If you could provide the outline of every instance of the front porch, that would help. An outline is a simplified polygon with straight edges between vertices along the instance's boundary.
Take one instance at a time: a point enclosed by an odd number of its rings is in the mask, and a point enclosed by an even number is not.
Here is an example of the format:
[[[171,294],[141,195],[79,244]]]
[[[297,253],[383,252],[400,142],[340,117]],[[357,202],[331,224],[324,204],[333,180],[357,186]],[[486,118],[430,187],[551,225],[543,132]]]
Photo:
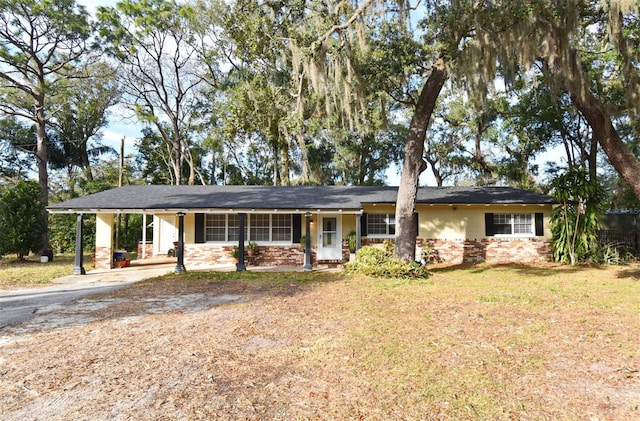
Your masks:
[[[292,221],[290,242],[262,242],[250,254],[247,245],[253,242],[254,227],[250,224],[254,215],[269,215],[258,211],[234,213],[238,224],[235,228],[237,243],[209,241],[204,241],[204,234],[199,231],[206,231],[202,214],[179,211],[174,213],[164,212],[148,214],[153,217],[153,237],[148,241],[143,229],[142,240],[138,242],[137,260],[132,260],[130,266],[144,265],[146,260],[161,260],[175,263],[175,272],[185,271],[187,267],[196,270],[214,268],[234,267],[239,271],[245,270],[248,266],[253,268],[266,267],[298,267],[302,270],[342,267],[343,263],[349,261],[351,253],[342,234],[348,230],[359,231],[359,212],[302,212],[298,210],[294,213],[276,212],[281,216],[290,216]],[[96,231],[94,265],[96,269],[113,269],[119,266],[115,260],[116,249],[114,243],[114,223],[117,213],[97,212],[96,217]],[[82,249],[82,214],[78,214],[78,226],[77,249]],[[231,254],[235,250],[245,257],[237,262]],[[77,264],[78,272],[85,271],[81,261]],[[144,219],[143,226],[147,225],[147,213],[142,212]]]

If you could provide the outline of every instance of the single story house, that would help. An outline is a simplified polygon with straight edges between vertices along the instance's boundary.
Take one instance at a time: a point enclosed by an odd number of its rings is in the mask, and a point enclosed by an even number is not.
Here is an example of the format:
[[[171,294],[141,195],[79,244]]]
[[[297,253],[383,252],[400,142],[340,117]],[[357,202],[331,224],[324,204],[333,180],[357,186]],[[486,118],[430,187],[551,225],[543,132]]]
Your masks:
[[[149,242],[143,236],[137,257],[165,256],[174,252],[178,255],[178,269],[232,262],[231,252],[236,245],[242,247],[249,242],[257,244],[259,257],[251,259],[250,264],[299,265],[312,266],[338,264],[349,259],[350,252],[346,240],[349,233],[356,232],[358,247],[395,239],[395,205],[398,188],[382,186],[241,186],[130,185],[48,206],[50,213],[75,213],[78,219],[76,247],[82,247],[82,215],[96,214],[95,264],[97,268],[113,268],[114,221],[116,214],[137,213],[153,219],[153,237]],[[555,200],[549,196],[526,190],[508,187],[489,186],[485,187],[422,187],[418,189],[415,211],[417,219],[417,259],[422,250],[428,250],[430,259],[450,263],[475,262],[533,262],[550,260],[552,255],[550,244],[550,216]],[[74,270],[84,272],[81,260]]]

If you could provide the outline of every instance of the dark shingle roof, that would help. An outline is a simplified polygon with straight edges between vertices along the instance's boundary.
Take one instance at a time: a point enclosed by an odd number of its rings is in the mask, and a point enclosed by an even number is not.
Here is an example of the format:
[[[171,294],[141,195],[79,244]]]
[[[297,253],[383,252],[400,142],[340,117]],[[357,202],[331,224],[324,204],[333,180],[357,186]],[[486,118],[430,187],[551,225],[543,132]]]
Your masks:
[[[417,203],[449,204],[552,204],[557,202],[553,197],[528,190],[499,186],[483,186],[481,187],[423,187],[418,190]]]
[[[77,211],[118,210],[122,211],[175,209],[195,210],[218,209],[298,209],[302,210],[331,209],[358,210],[366,203],[395,203],[398,187],[366,186],[291,186],[287,187],[261,186],[200,186],[132,185],[97,193],[49,206],[52,212]],[[450,204],[544,204],[555,203],[552,197],[530,191],[508,187],[423,187],[418,190],[417,203]]]

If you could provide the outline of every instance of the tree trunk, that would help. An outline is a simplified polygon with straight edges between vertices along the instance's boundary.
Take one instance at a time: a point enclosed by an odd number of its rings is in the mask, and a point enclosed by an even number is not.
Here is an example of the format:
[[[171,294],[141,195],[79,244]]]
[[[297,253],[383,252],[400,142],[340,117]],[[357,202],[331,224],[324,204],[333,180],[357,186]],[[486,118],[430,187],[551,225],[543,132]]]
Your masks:
[[[183,161],[182,152],[182,143],[179,135],[175,135],[175,163],[176,181],[176,185],[182,185],[182,159]]]
[[[433,159],[430,159],[429,155],[427,154],[424,158],[430,166],[431,168],[432,176],[433,174],[435,180],[438,187],[442,187],[443,183],[443,177],[440,171],[437,167],[438,161]]]
[[[424,143],[429,122],[441,90],[447,77],[447,73],[444,58],[440,57],[434,65],[431,73],[425,82],[421,92],[410,124],[407,142],[405,146],[403,166],[397,197],[396,212],[395,216],[396,220],[395,254],[401,259],[408,262],[415,260],[416,232],[414,213],[419,179],[420,174],[426,169],[426,164],[423,159]]]
[[[192,153],[191,154],[191,149],[188,144],[186,144],[185,151],[184,156],[185,154],[185,160],[189,167],[189,172],[188,185],[195,185],[196,168],[195,165]]]
[[[622,140],[614,127],[610,117],[604,110],[604,104],[590,92],[584,92],[579,96],[570,91],[570,95],[573,103],[582,114],[589,124],[593,132],[594,137],[597,139],[612,165],[618,173],[632,188],[636,196],[640,198],[640,162],[634,154]]]
[[[49,196],[48,189],[48,154],[45,123],[46,119],[44,108],[44,95],[36,95],[34,104],[35,108],[36,131],[37,143],[36,155],[38,168],[38,180],[41,193],[41,200],[45,207],[48,206],[48,200]],[[45,209],[43,211],[46,228],[43,232],[41,241],[42,250],[49,249],[48,224],[48,215]]]
[[[278,146],[277,141],[272,142],[273,158],[273,170],[272,181],[274,186],[278,186],[280,183],[279,150]]]
[[[301,165],[300,184],[306,185],[311,183],[311,174],[309,160],[308,155],[308,151],[303,134],[301,132],[297,132],[295,136],[297,141],[298,148],[300,152],[301,156]]]
[[[636,156],[622,140],[616,130],[602,100],[594,96],[588,88],[578,83],[581,79],[579,75],[575,74],[581,71],[579,65],[578,55],[577,51],[571,51],[566,62],[556,63],[555,67],[551,67],[557,82],[564,91],[568,93],[574,105],[583,116],[591,128],[594,137],[598,142],[607,156],[609,161],[621,177],[627,182],[634,192],[636,197],[640,198],[640,162]]]
[[[440,173],[440,171],[432,167],[432,173],[434,176],[436,183],[436,184],[438,187],[442,187],[443,185],[443,179]]]
[[[290,181],[289,150],[289,146],[288,141],[282,141],[281,160],[282,169],[281,172],[281,186],[287,186],[291,184]]]
[[[359,141],[360,139],[360,151],[358,163],[358,172],[357,177],[359,185],[364,185],[368,174],[367,169],[366,155],[369,153],[366,149],[366,142],[364,138],[365,135],[361,135]]]
[[[83,172],[87,181],[92,182],[94,181],[91,164],[88,153],[87,148],[87,140],[85,139],[82,143],[80,152],[81,158],[81,163]]]

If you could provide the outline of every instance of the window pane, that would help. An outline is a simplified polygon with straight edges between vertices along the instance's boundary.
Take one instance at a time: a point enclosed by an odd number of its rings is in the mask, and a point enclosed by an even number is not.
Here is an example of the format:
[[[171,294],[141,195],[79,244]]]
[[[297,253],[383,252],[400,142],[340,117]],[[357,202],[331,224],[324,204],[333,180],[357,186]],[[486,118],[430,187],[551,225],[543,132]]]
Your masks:
[[[523,234],[533,234],[533,220],[531,214],[494,214],[494,230],[496,234],[512,235]]]
[[[512,234],[512,214],[494,214],[494,230],[495,234]]]
[[[272,217],[272,241],[285,241],[289,242],[292,241],[292,229],[291,214],[273,214]]]
[[[533,234],[532,225],[532,221],[531,214],[513,214],[514,224],[514,234]]]
[[[322,220],[322,243],[323,247],[338,247],[337,234],[337,218],[330,218],[324,217]]]
[[[393,235],[395,235],[395,215],[389,214],[388,215],[388,234]]]
[[[367,225],[368,235],[395,235],[395,214],[368,214],[367,219]]]
[[[250,241],[269,241],[269,219],[270,219],[268,214],[250,214]]]
[[[235,241],[236,243],[239,239],[239,216],[236,214],[228,214],[228,241],[231,242]],[[246,241],[248,237],[247,223],[245,218],[245,227],[244,232]]]
[[[387,235],[387,220],[386,222],[387,214],[367,214],[367,227],[368,235]]]
[[[336,247],[337,242],[336,241],[336,236],[335,232],[323,232],[322,237],[322,246],[325,247]]]
[[[207,214],[205,217],[205,241],[225,241],[226,221],[226,216],[223,214]]]

